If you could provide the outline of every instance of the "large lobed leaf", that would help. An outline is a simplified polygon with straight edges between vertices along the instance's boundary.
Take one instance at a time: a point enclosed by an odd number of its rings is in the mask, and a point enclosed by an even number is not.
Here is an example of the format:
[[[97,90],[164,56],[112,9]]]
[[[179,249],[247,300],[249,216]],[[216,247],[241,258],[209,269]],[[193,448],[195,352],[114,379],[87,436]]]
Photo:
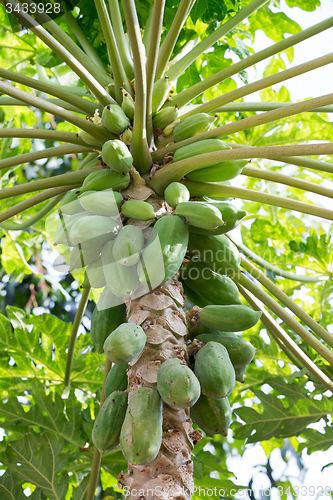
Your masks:
[[[243,407],[233,410],[244,423],[243,425],[238,422],[233,425],[235,438],[240,439],[247,439],[248,444],[269,439],[273,437],[278,438],[286,438],[292,436],[301,434],[309,424],[316,422],[322,418],[333,412],[333,400],[323,395],[320,399],[316,399],[302,386],[295,382],[287,384],[282,377],[266,379],[266,383],[270,385],[275,391],[266,395],[263,391],[252,389],[253,392],[261,402],[261,406],[255,405],[252,407]]]

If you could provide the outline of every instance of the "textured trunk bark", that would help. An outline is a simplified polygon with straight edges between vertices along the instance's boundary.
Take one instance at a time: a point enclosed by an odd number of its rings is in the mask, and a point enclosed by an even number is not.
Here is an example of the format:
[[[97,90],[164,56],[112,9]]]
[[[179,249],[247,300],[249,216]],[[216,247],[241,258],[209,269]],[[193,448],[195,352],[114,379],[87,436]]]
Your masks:
[[[158,369],[165,359],[177,357],[188,361],[188,353],[185,339],[188,334],[186,323],[186,316],[183,310],[185,300],[181,283],[176,276],[146,296],[127,303],[128,322],[136,323],[143,328],[147,336],[147,342],[143,351],[138,358],[129,363],[128,377],[130,392],[129,397],[140,386],[156,387]],[[194,446],[202,437],[200,432],[193,430],[189,409],[175,409],[163,404],[163,434],[162,445],[158,455],[154,461],[147,465],[141,466],[134,466],[129,463],[127,473],[122,472],[118,478],[120,487],[126,488],[128,500],[189,500],[193,493],[193,464],[191,458],[191,452]]]

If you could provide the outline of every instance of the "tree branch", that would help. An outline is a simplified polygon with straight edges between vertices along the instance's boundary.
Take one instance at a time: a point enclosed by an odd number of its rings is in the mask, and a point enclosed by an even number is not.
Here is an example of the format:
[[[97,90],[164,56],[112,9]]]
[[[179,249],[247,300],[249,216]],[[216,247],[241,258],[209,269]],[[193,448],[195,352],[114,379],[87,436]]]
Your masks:
[[[322,327],[281,290],[257,268],[250,263],[246,258],[242,257],[241,265],[273,295],[284,304],[284,306],[288,308],[307,326],[331,347],[333,347],[333,336]]]
[[[273,299],[250,279],[242,273],[236,276],[232,276],[233,281],[241,285],[252,293],[280,318],[298,335],[319,354],[333,366],[333,353],[317,339],[295,319],[287,312]]]
[[[77,309],[72,327],[71,333],[68,346],[66,361],[65,375],[64,380],[64,385],[66,389],[70,384],[70,380],[73,362],[76,341],[78,330],[82,320],[86,307],[91,289],[92,288],[88,287],[83,289],[80,301]]]
[[[250,67],[265,59],[285,50],[315,35],[328,29],[333,26],[333,16],[313,26],[294,35],[288,37],[283,40],[268,47],[218,72],[213,75],[181,92],[165,105],[169,106],[173,106],[177,105],[180,108],[190,102],[195,98],[208,89]]]
[[[242,286],[237,284],[238,287],[241,293],[255,311],[257,310],[262,312],[261,320],[269,332],[276,336],[307,370],[322,384],[331,391],[333,391],[333,383],[313,362],[303,351],[286,333],[274,319],[265,309],[261,303],[249,292]]]
[[[203,154],[169,164],[157,171],[150,182],[151,186],[160,194],[170,182],[177,181],[190,172],[219,162],[239,159],[258,158],[271,158],[288,156],[294,154],[302,156],[308,155],[333,154],[333,143],[326,143],[324,144],[309,144],[299,145],[273,146],[255,147],[249,146],[242,148],[238,148]],[[329,172],[333,173],[333,164],[326,164],[325,168],[327,168]],[[157,150],[152,157],[156,160],[160,150]],[[175,146],[182,143],[176,143]]]
[[[27,93],[4,82],[0,82],[0,91],[17,99],[26,103],[27,105],[32,106],[57,116],[77,126],[81,129],[87,132],[98,140],[104,142],[109,139],[112,135],[104,128],[94,124],[75,114],[45,100]]]
[[[135,167],[140,173],[144,173],[148,171],[152,163],[147,140],[146,120],[147,98],[147,81],[146,76],[144,48],[142,42],[140,28],[137,16],[134,0],[123,0],[123,4],[128,33],[132,48],[134,65],[135,81],[135,110],[133,128],[133,132],[130,151],[133,157]]]

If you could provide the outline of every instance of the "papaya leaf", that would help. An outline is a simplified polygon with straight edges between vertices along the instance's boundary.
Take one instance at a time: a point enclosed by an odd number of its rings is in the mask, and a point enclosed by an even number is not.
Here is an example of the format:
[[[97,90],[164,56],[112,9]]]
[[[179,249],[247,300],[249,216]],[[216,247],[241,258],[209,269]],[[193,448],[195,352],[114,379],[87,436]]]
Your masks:
[[[2,500],[26,500],[27,497],[24,494],[22,489],[19,484],[18,478],[11,470],[7,470],[4,475],[0,476],[0,496]],[[41,492],[38,488],[38,492],[36,489],[30,497],[31,500],[40,500],[41,496],[40,497]]]
[[[0,315],[0,342],[4,355],[0,360],[0,378],[9,389],[13,387],[13,379],[19,379],[24,376],[31,380],[36,377],[43,380],[47,379],[54,382],[58,382],[64,379],[67,355],[66,350],[68,345],[71,329],[71,324],[66,323],[56,317],[49,314],[43,314],[39,316],[30,316],[26,318],[23,310],[17,308],[7,307],[7,313],[15,330],[11,329],[10,323],[5,316]],[[91,349],[91,340],[89,334],[78,336],[76,344],[72,375],[73,384],[82,389],[88,386],[98,388],[103,380],[103,364],[99,355]],[[15,359],[15,365],[10,361]]]
[[[79,486],[73,489],[73,493],[72,500],[84,500],[86,495],[87,490],[89,485],[89,476],[87,476],[80,484]]]
[[[34,484],[42,490],[49,500],[64,500],[68,487],[68,476],[62,473],[65,464],[69,457],[65,455],[60,456],[63,448],[63,441],[51,433],[43,433],[37,437],[33,434],[27,434],[19,440],[11,442],[7,449],[5,456],[2,460],[8,468],[26,481]]]
[[[333,411],[333,401],[323,395],[321,400],[316,399],[297,383],[287,384],[281,376],[273,379],[267,379],[265,382],[278,391],[279,397],[272,393],[266,394],[260,390],[251,389],[261,402],[259,406],[236,408],[234,411],[246,424],[233,423],[233,427],[235,432],[234,437],[237,439],[247,439],[248,444],[269,439],[272,437],[281,438],[285,438],[302,433],[310,423],[316,422]]]
[[[323,433],[313,429],[306,429],[302,434],[302,438],[306,438],[306,442],[300,444],[298,448],[298,452],[301,452],[306,447],[309,454],[315,451],[324,451],[332,446],[333,438],[333,426],[325,426],[325,432]]]
[[[81,407],[72,393],[66,403],[66,408],[63,400],[59,394],[46,394],[43,385],[37,379],[32,382],[34,387],[31,393],[31,398],[34,403],[29,404],[30,408],[27,412],[27,405],[18,401],[16,397],[11,397],[6,403],[0,402],[0,418],[4,420],[2,427],[16,433],[21,434],[29,431],[29,429],[35,426],[39,427],[41,431],[48,431],[54,433],[58,439],[62,439],[72,444],[77,448],[84,445],[84,440],[81,436],[80,431],[80,425],[82,424]]]

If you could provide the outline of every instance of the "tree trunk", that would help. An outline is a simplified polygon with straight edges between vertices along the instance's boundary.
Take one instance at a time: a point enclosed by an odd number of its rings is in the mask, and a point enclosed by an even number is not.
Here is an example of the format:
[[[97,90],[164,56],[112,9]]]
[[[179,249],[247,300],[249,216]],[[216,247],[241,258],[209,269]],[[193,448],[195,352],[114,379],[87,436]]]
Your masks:
[[[161,363],[168,359],[177,357],[188,361],[188,351],[185,339],[187,338],[186,316],[183,310],[185,299],[182,286],[177,275],[145,296],[127,303],[127,321],[141,325],[147,336],[147,343],[139,357],[129,363],[130,367],[128,371],[129,389],[129,397],[138,388],[144,386],[156,388],[157,373]],[[155,460],[148,465],[138,466],[128,465],[128,473],[121,472],[118,479],[120,487],[124,488],[130,500],[189,500],[193,493],[193,463],[191,459],[191,452],[195,444],[199,442],[202,436],[199,431],[193,430],[189,408],[183,409],[175,409],[163,404],[163,435],[161,448]]]

